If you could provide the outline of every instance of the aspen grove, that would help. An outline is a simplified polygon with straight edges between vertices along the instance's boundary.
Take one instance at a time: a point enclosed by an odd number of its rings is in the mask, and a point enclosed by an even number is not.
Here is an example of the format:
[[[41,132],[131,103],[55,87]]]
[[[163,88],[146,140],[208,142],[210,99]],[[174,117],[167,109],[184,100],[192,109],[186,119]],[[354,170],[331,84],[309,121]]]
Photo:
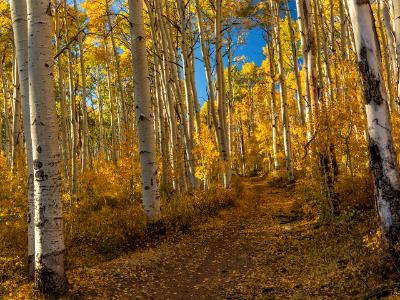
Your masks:
[[[400,0],[41,0],[0,0],[0,299],[37,299],[43,296],[77,299],[366,299],[400,296],[400,166]]]

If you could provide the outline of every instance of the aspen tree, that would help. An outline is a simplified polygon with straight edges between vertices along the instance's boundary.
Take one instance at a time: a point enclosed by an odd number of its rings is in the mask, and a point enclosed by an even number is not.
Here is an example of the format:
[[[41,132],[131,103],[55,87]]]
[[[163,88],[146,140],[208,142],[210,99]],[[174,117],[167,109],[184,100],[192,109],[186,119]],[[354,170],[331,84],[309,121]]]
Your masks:
[[[117,45],[116,45],[113,27],[111,19],[111,13],[110,8],[108,2],[109,0],[105,0],[107,22],[109,31],[108,35],[110,36],[111,43],[113,54],[114,70],[115,68],[116,75],[118,98],[120,102],[120,115],[119,119],[122,119],[122,128],[123,126],[122,138],[126,138],[128,127],[128,119],[126,107],[124,91],[123,89],[120,71],[120,60]],[[121,128],[121,126],[118,127]]]
[[[173,177],[173,188],[179,192],[181,191],[179,182],[180,180],[178,164],[179,156],[178,134],[177,123],[176,102],[173,89],[174,85],[169,83],[173,81],[172,60],[172,53],[170,53],[169,40],[167,36],[167,30],[162,18],[162,14],[161,1],[157,0],[154,1],[155,7],[155,22],[157,21],[159,28],[158,34],[160,38],[160,50],[162,66],[160,66],[161,76],[166,102],[166,110],[168,114],[168,123],[170,130],[170,145],[171,149],[169,151],[171,154],[171,167],[174,172]],[[153,39],[156,37],[156,33],[153,29],[152,33]]]
[[[339,0],[339,4],[340,24],[340,39],[341,43],[340,47],[341,51],[341,58],[344,59],[348,59],[348,50],[347,52],[348,45],[346,27],[347,20],[345,12],[345,5],[344,0]]]
[[[168,145],[168,140],[167,136],[168,128],[168,123],[165,118],[169,118],[169,113],[167,109],[166,101],[166,92],[163,86],[162,81],[163,73],[161,69],[162,68],[161,57],[159,49],[159,42],[157,38],[156,25],[154,14],[154,8],[150,5],[149,1],[145,1],[148,10],[148,14],[150,19],[151,34],[152,38],[154,71],[155,96],[157,104],[155,109],[158,109],[158,115],[159,123],[158,121],[159,141],[159,148],[162,155],[162,171],[161,175],[162,185],[161,183],[162,189],[166,190],[168,186],[168,179],[170,176],[168,162],[173,160],[173,158],[169,152]]]
[[[67,284],[64,268],[64,252],[63,219],[60,187],[61,183],[60,170],[60,155],[57,141],[58,137],[58,128],[54,95],[53,60],[51,34],[52,21],[51,12],[51,1],[45,1],[27,0],[28,28],[28,57],[30,110],[34,173],[34,188],[35,211],[34,215],[35,229],[35,286],[45,293],[55,295],[65,292]]]
[[[393,91],[391,87],[393,83],[392,79],[390,55],[390,32],[386,31],[386,36],[385,33],[385,29],[383,25],[381,11],[384,12],[384,5],[379,5],[377,9],[377,16],[378,24],[381,36],[382,44],[382,56],[385,68],[386,73],[386,77],[388,85],[388,90],[389,108],[392,113],[395,109],[395,105]],[[378,5],[380,1],[379,0]]]
[[[208,98],[208,103],[207,108],[210,112],[212,118],[212,122],[215,128],[217,146],[220,153],[221,153],[221,146],[222,148],[221,139],[221,130],[218,129],[218,123],[217,116],[215,110],[215,96],[212,79],[211,63],[210,58],[211,57],[210,50],[210,46],[208,41],[206,38],[205,28],[204,26],[203,17],[200,6],[199,0],[196,0],[195,6],[196,6],[197,19],[199,35],[201,49],[204,65],[207,84]]]
[[[292,53],[293,67],[296,83],[298,102],[298,107],[300,119],[300,122],[301,126],[305,126],[305,116],[303,102],[303,97],[301,81],[298,63],[298,58],[296,42],[295,40],[293,27],[288,2],[288,0],[285,0],[285,5],[288,22],[290,38],[291,46]]]
[[[313,99],[312,91],[313,91],[310,81],[315,75],[315,68],[310,69],[314,62],[309,60],[313,57],[311,51],[314,46],[314,40],[312,28],[311,11],[310,13],[311,8],[310,4],[308,0],[296,0],[296,5],[298,16],[298,24],[301,40],[300,38],[302,49],[303,58],[304,62],[303,65],[305,72],[304,80],[305,92],[305,122],[307,126],[307,137],[310,141],[312,133],[312,111],[311,107]]]
[[[393,30],[393,26],[392,21],[390,17],[390,10],[389,6],[388,1],[384,0],[380,0],[379,2],[382,13],[382,15],[384,26],[384,30],[386,33],[386,35],[388,50],[390,58],[390,62],[392,73],[396,79],[397,74],[395,73],[396,71],[396,66],[397,62],[396,59],[395,38]]]
[[[87,95],[86,88],[87,90],[86,81],[86,74],[84,58],[83,47],[83,41],[82,34],[78,33],[79,60],[80,66],[82,95],[81,93],[82,124],[82,163],[81,161],[82,167],[82,172],[85,172],[87,168],[87,163],[89,154],[88,135],[88,129],[87,110],[86,99]],[[79,13],[77,4],[77,0],[74,0],[75,21],[77,29],[80,30],[79,17]]]
[[[21,115],[21,97],[20,84],[18,72],[17,67],[18,69],[17,61],[15,57],[13,60],[12,72],[13,82],[13,99],[12,103],[13,107],[12,121],[11,152],[11,165],[12,173],[16,174],[18,162],[20,160],[23,140],[22,136]]]
[[[378,38],[375,27],[375,23],[369,1],[348,0],[349,11],[354,33],[358,67],[362,79],[364,90],[364,100],[367,119],[368,144],[371,170],[373,175],[375,191],[376,202],[383,234],[387,241],[390,252],[398,258],[398,251],[394,249],[399,240],[400,228],[400,200],[399,196],[400,184],[400,171],[397,162],[397,157],[394,149],[390,116],[388,106],[388,99],[382,74],[381,61]]]
[[[272,164],[274,169],[277,170],[279,166],[277,146],[277,124],[276,101],[276,91],[275,66],[274,51],[273,38],[271,34],[267,34],[267,46],[269,61],[270,72],[271,86],[270,90],[271,96],[270,108],[271,110],[271,123],[272,131],[271,129],[272,139]]]
[[[29,87],[28,66],[28,40],[27,7],[26,0],[10,0],[11,11],[11,15],[13,26],[14,39],[20,87],[21,101],[23,120],[23,126],[25,139],[25,143],[27,166],[28,207],[28,265],[29,275],[32,280],[34,277],[34,249],[35,245],[34,240],[34,219],[33,221],[34,207],[33,166],[32,151],[32,145],[30,123]]]
[[[283,133],[283,141],[284,145],[285,159],[287,175],[288,183],[290,184],[294,183],[293,156],[292,158],[291,141],[290,126],[289,121],[287,99],[286,74],[283,57],[283,51],[281,42],[280,23],[280,10],[277,4],[275,11],[276,15],[275,22],[275,37],[277,46],[278,58],[278,67],[280,88],[281,106],[282,119]]]
[[[111,134],[112,146],[111,155],[114,165],[117,165],[119,156],[118,145],[118,138],[116,124],[117,123],[115,109],[115,101],[112,80],[108,55],[108,42],[106,38],[104,42],[104,47],[106,63],[106,72],[107,82],[109,97],[110,106],[111,128]]]
[[[69,181],[69,174],[70,176],[69,167],[69,160],[71,156],[71,150],[69,144],[67,122],[68,122],[66,102],[66,96],[64,75],[64,71],[62,65],[61,53],[57,58],[57,59],[58,85],[60,102],[61,124],[61,140],[62,150],[64,165],[64,178]],[[59,54],[61,50],[60,22],[59,17],[59,11],[61,7],[61,3],[57,3],[55,10],[54,21],[55,19],[55,48]]]
[[[396,71],[397,83],[397,94],[399,102],[400,100],[400,0],[392,0],[392,7],[393,5],[392,14],[393,26],[395,38],[395,46],[397,57],[397,67]]]
[[[192,89],[191,74],[192,70],[190,66],[191,63],[189,55],[187,30],[186,26],[187,22],[187,15],[185,6],[182,0],[177,0],[177,4],[178,12],[180,18],[181,40],[181,57],[183,64],[183,71],[185,92],[186,108],[186,112],[184,118],[187,128],[187,132],[185,136],[185,141],[187,145],[187,151],[192,154],[193,151],[194,142],[195,124],[195,103],[194,95],[195,89]],[[191,186],[196,189],[200,188],[198,180],[195,176],[196,169],[196,165],[193,155],[187,155],[188,159],[189,173]],[[184,110],[183,105],[181,110]]]
[[[222,10],[223,6],[222,4],[223,0],[215,0],[215,55],[217,84],[218,114],[219,123],[218,126],[218,130],[220,130],[221,144],[221,157],[225,165],[224,167],[223,182],[224,187],[230,187],[231,183],[232,169],[231,170],[230,160],[229,143],[227,140],[228,138],[226,126],[226,101],[225,84],[223,64],[222,53],[222,32],[223,34],[222,25]]]
[[[139,144],[142,185],[142,190],[143,204],[145,212],[150,221],[155,222],[159,220],[160,216],[160,203],[156,153],[156,138],[153,123],[154,116],[151,105],[150,86],[146,54],[146,42],[143,17],[143,4],[142,0],[129,0],[130,31],[132,43],[132,60],[134,87],[134,95]]]
[[[69,96],[70,102],[70,119],[71,127],[70,125],[71,147],[71,163],[70,186],[70,191],[71,197],[70,206],[76,201],[76,197],[78,189],[78,171],[77,162],[78,140],[78,133],[76,113],[76,106],[75,87],[73,73],[73,59],[71,49],[68,48],[66,49],[67,53],[68,75]],[[64,19],[65,35],[68,40],[69,37],[68,14],[68,8],[66,0],[63,0],[64,15]]]
[[[2,82],[2,90],[4,99],[3,112],[4,120],[5,134],[4,147],[4,151],[7,159],[11,148],[11,141],[12,131],[9,118],[9,108],[10,96],[7,77],[4,73],[4,68],[3,63],[0,63],[0,75]]]
[[[105,149],[104,128],[104,124],[103,107],[104,103],[103,102],[103,98],[101,94],[100,87],[99,83],[96,87],[96,94],[98,101],[98,105],[99,117],[98,115],[99,121],[98,119],[99,125],[99,151],[100,155],[105,154]],[[96,73],[96,81],[100,83],[100,72],[99,68],[97,68]],[[104,156],[107,157],[107,155]]]

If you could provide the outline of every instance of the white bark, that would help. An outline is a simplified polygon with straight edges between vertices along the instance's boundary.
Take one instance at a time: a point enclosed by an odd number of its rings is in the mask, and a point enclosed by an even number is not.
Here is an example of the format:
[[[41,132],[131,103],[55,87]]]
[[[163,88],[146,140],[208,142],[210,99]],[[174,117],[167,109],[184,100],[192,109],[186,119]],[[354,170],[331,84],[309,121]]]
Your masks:
[[[23,141],[22,137],[21,114],[21,98],[19,78],[17,68],[17,62],[15,58],[13,61],[13,73],[12,71],[13,79],[13,99],[12,106],[13,104],[12,125],[13,128],[12,133],[12,148],[11,159],[12,163],[11,164],[12,172],[16,173],[17,166],[21,156],[22,146]]]
[[[110,105],[111,128],[112,150],[112,155],[111,155],[114,165],[117,165],[118,161],[119,152],[118,151],[118,140],[116,124],[115,107],[115,100],[114,96],[112,80],[111,75],[109,62],[108,55],[108,46],[107,48],[108,42],[106,38],[104,42],[105,44],[106,66],[106,73]]]
[[[71,205],[76,201],[76,197],[78,188],[78,178],[77,159],[78,135],[76,115],[76,103],[74,83],[73,73],[72,62],[73,57],[70,49],[68,47],[67,51],[68,57],[68,74],[69,86],[70,108],[71,136],[71,170],[70,183]],[[65,36],[69,39],[69,31],[67,10],[68,8],[66,0],[63,0],[64,12],[64,16]]]
[[[154,116],[152,110],[150,92],[150,86],[146,53],[146,43],[143,16],[143,5],[142,0],[129,0],[130,22],[130,29],[132,44],[132,58],[134,89],[134,95],[136,107],[136,114],[139,143],[142,184],[142,193],[144,209],[150,221],[154,222],[159,220],[160,216],[160,206],[159,187],[157,175],[156,144],[156,138],[153,123]]]
[[[87,168],[87,164],[89,156],[88,133],[87,107],[86,102],[87,93],[86,90],[86,74],[84,58],[83,47],[83,43],[82,34],[78,34],[79,59],[80,65],[82,92],[81,98],[82,120],[82,172],[85,172]],[[74,0],[75,20],[76,26],[79,30],[80,26],[79,21],[79,13],[76,0]]]
[[[69,181],[69,158],[71,157],[71,153],[69,145],[68,133],[67,124],[68,120],[67,119],[66,96],[64,76],[64,72],[62,67],[61,54],[57,59],[58,85],[60,101],[61,125],[61,134],[62,142],[61,140],[63,158],[64,164],[64,178]],[[55,14],[54,18],[55,22],[55,44],[57,53],[61,50],[60,43],[61,38],[60,37],[59,14],[59,10],[60,6],[55,9]]]
[[[283,138],[285,158],[288,183],[291,184],[294,182],[294,177],[293,160],[291,146],[291,137],[289,119],[288,115],[287,94],[286,79],[286,75],[283,57],[283,52],[281,42],[280,26],[279,7],[277,7],[276,12],[275,28],[277,49],[278,55],[278,67],[280,86],[281,107],[282,119]]]
[[[400,173],[397,162],[397,157],[394,149],[390,117],[388,106],[388,99],[383,79],[378,38],[376,31],[374,20],[369,2],[356,0],[348,0],[349,11],[354,33],[355,43],[358,65],[362,79],[364,88],[364,93],[365,109],[367,117],[369,150],[371,167],[374,180],[376,202],[381,222],[381,226],[383,233],[389,244],[390,250],[397,252],[394,248],[399,239],[400,227],[400,199],[399,195],[400,187]]]
[[[161,42],[160,47],[160,52],[162,55],[162,66],[160,69],[162,77],[162,82],[167,102],[166,108],[169,117],[168,122],[170,130],[170,152],[172,156],[171,161],[171,165],[173,172],[173,185],[174,189],[180,192],[180,186],[179,182],[180,178],[179,173],[184,171],[178,168],[179,158],[179,150],[177,120],[175,108],[176,106],[176,101],[174,97],[174,92],[173,90],[175,85],[170,83],[175,81],[173,75],[174,73],[172,64],[173,60],[169,45],[171,40],[168,37],[166,27],[162,19],[162,14],[161,1],[155,0],[155,10],[159,27],[159,34]],[[155,36],[155,31],[153,31],[153,36]]]
[[[54,95],[53,60],[51,34],[52,21],[51,12],[51,1],[45,1],[27,0],[28,20],[28,38],[29,88],[31,116],[31,126],[33,154],[35,198],[35,284],[38,289],[49,294],[59,294],[65,291],[67,285],[64,268],[64,245],[62,205],[60,189],[61,182],[60,171],[60,156],[58,144],[58,128]]]
[[[208,100],[207,108],[210,113],[212,118],[212,122],[215,128],[216,137],[217,145],[219,151],[221,154],[221,132],[218,128],[218,122],[215,110],[215,93],[214,93],[212,76],[211,65],[210,57],[211,57],[209,44],[207,40],[205,35],[206,35],[203,21],[203,17],[201,12],[200,5],[198,0],[196,0],[196,7],[198,26],[199,35],[202,55],[204,63],[205,73],[207,82]]]
[[[400,98],[400,0],[392,0],[393,10],[393,23],[395,39],[395,45],[397,57],[397,85],[398,91],[397,89],[398,95],[398,101]]]
[[[226,95],[225,88],[224,71],[222,55],[222,8],[222,4],[223,0],[216,0],[215,9],[215,57],[216,65],[217,85],[218,113],[219,120],[218,129],[222,133],[220,134],[221,140],[221,157],[224,162],[225,166],[224,165],[223,183],[224,187],[230,187],[231,183],[232,170],[230,163],[230,157],[228,137],[226,127]]]
[[[305,116],[303,102],[303,97],[301,81],[299,69],[298,64],[298,59],[296,42],[295,40],[293,27],[289,9],[288,0],[285,0],[285,5],[288,21],[289,30],[291,45],[293,65],[293,70],[295,74],[297,92],[298,100],[298,105],[300,125],[303,126],[305,125]]]
[[[11,138],[12,134],[11,129],[9,118],[9,101],[10,95],[9,91],[7,78],[5,74],[4,73],[4,67],[2,63],[0,63],[0,76],[2,80],[2,89],[4,100],[3,113],[5,132],[4,147],[4,151],[6,158],[8,158],[11,146],[10,144],[11,142]],[[8,163],[10,161],[7,159]]]
[[[26,0],[12,0],[10,2],[13,27],[14,39],[20,86],[22,112],[23,118],[23,124],[25,140],[25,145],[27,161],[27,175],[28,197],[28,266],[30,279],[33,279],[34,275],[34,224],[33,220],[34,206],[33,170],[32,145],[31,137],[30,118],[29,93],[28,62],[28,39],[27,16],[27,7]]]
[[[184,6],[183,0],[177,0],[178,12],[180,18],[181,38],[181,55],[183,66],[184,83],[185,91],[186,109],[184,112],[184,108],[182,105],[182,113],[186,123],[187,130],[185,129],[187,132],[185,136],[185,141],[187,145],[188,150],[188,159],[189,177],[191,185],[194,189],[199,189],[199,183],[195,175],[195,170],[196,166],[192,152],[193,152],[194,137],[195,127],[195,108],[193,91],[191,83],[190,66],[190,59],[188,53],[188,38],[186,32],[187,22],[185,4]]]
[[[118,97],[120,101],[120,106],[121,106],[119,119],[122,119],[122,126],[123,128],[121,134],[124,139],[126,138],[128,128],[128,120],[126,107],[125,100],[125,95],[123,89],[121,77],[120,72],[120,61],[118,51],[115,40],[112,22],[111,19],[111,13],[107,0],[106,3],[106,7],[107,21],[109,29],[109,34],[111,42],[113,52],[114,62],[114,66],[116,74],[117,84]]]
[[[277,124],[276,101],[276,92],[275,67],[274,48],[272,35],[269,35],[268,38],[267,45],[269,60],[270,67],[271,89],[270,94],[271,92],[271,98],[270,107],[271,111],[272,143],[272,164],[274,169],[277,170],[279,167],[279,162],[277,157],[278,153],[277,148]]]

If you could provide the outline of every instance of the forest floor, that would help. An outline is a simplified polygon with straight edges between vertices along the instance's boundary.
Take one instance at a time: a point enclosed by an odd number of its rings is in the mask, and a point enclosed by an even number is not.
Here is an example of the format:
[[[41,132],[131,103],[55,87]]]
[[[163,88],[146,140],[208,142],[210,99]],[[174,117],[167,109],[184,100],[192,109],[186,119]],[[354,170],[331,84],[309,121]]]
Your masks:
[[[262,180],[246,180],[244,184],[246,199],[240,199],[235,207],[223,210],[215,217],[186,234],[166,239],[155,247],[140,250],[133,253],[91,268],[74,269],[68,275],[72,288],[71,297],[88,299],[363,299],[375,294],[379,297],[391,293],[390,283],[394,281],[376,261],[376,254],[365,246],[365,236],[370,228],[359,222],[352,224],[343,221],[323,226],[314,219],[306,218],[302,212],[294,188],[271,188]]]
[[[304,214],[295,187],[283,188],[270,187],[262,180],[246,180],[243,184],[245,199],[239,199],[234,207],[222,210],[218,215],[195,227],[188,233],[165,237],[158,244],[126,254],[116,259],[90,267],[75,268],[68,271],[68,277],[71,285],[68,299],[377,299],[374,294],[381,297],[391,294],[391,299],[397,299],[396,292],[393,283],[399,279],[386,272],[379,253],[367,247],[365,236],[370,233],[371,223],[366,217],[351,216],[352,221],[336,221],[325,225]]]

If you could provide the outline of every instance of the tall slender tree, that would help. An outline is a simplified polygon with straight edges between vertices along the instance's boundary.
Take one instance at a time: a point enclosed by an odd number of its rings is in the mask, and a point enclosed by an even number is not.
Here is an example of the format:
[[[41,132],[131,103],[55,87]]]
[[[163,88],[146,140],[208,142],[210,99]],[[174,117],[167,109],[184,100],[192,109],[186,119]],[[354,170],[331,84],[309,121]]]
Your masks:
[[[12,0],[10,2],[13,25],[14,40],[16,52],[16,57],[18,68],[22,109],[24,134],[25,138],[25,143],[27,166],[28,206],[28,265],[30,278],[33,279],[34,275],[34,223],[33,219],[34,207],[33,167],[32,150],[32,145],[30,123],[29,88],[28,65],[28,39],[27,16],[27,7],[26,0]]]
[[[388,243],[390,252],[398,258],[398,251],[395,247],[399,240],[400,234],[400,171],[397,162],[397,157],[394,149],[392,133],[392,129],[388,105],[388,101],[381,68],[381,57],[377,33],[370,3],[366,1],[348,0],[350,17],[353,27],[357,57],[358,68],[362,79],[364,90],[364,100],[368,126],[368,145],[370,160],[370,164],[373,176],[376,202],[381,223],[382,232]]]
[[[34,212],[35,238],[35,286],[45,293],[54,295],[64,293],[67,287],[67,282],[64,269],[64,253],[63,218],[60,188],[61,183],[60,170],[60,159],[59,146],[57,142],[58,136],[58,126],[54,96],[53,57],[52,50],[52,24],[51,1],[45,1],[27,0],[28,29],[28,62],[30,109],[34,174],[34,196],[35,208]]]
[[[144,209],[150,221],[155,222],[160,218],[160,203],[156,153],[156,138],[153,125],[154,115],[151,105],[150,86],[150,81],[148,71],[146,52],[146,40],[144,28],[143,11],[143,0],[129,0],[129,13],[130,29],[132,44],[132,58],[135,106],[138,133],[142,184],[142,193]]]

